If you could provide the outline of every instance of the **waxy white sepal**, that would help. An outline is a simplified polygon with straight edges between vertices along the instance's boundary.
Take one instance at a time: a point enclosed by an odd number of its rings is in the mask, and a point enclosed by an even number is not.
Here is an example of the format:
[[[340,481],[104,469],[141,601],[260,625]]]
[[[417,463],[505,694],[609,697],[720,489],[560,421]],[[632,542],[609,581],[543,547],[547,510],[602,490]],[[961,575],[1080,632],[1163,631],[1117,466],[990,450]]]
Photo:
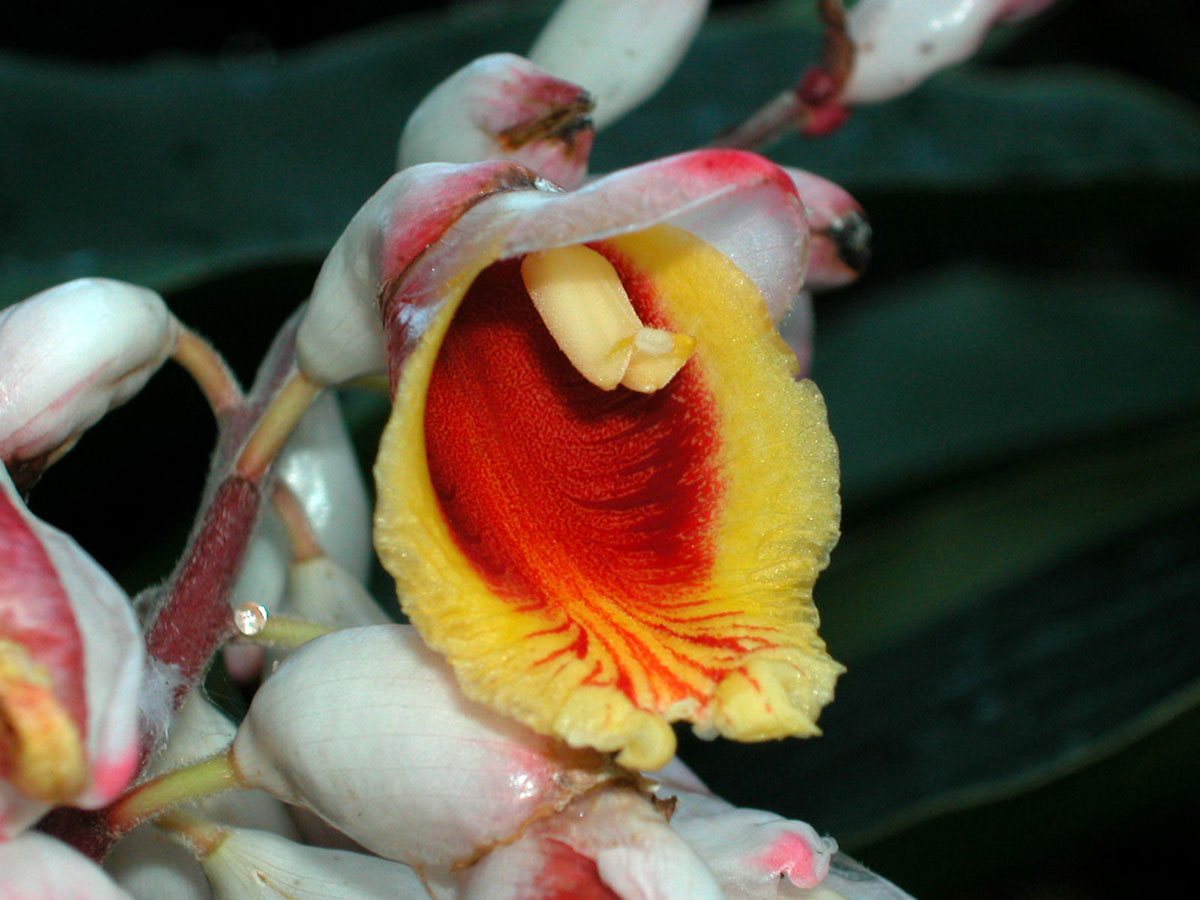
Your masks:
[[[69,846],[39,832],[28,832],[11,841],[0,843],[0,900],[134,900],[118,887],[97,865]]]
[[[657,91],[678,66],[705,18],[708,0],[563,0],[527,54],[530,60],[552,74],[584,87],[595,99],[593,117],[597,130],[609,125]]]
[[[594,132],[589,114],[593,103],[583,88],[550,75],[527,60],[513,54],[503,53],[480,57],[446,79],[425,97],[406,123],[399,143],[398,168],[429,162],[474,162],[498,158],[512,159],[565,189],[573,189],[585,179]]]
[[[907,92],[941,69],[965,60],[975,53],[992,27],[998,22],[1027,18],[1050,5],[1055,0],[861,0],[846,14],[847,30],[855,49],[853,69],[842,93],[842,101],[853,104],[880,102]]]
[[[427,900],[429,895],[420,876],[410,868],[400,863],[362,854],[302,845],[267,832],[244,829],[230,829],[214,851],[199,859],[212,887],[213,900]],[[398,820],[404,816],[404,811],[397,811]]]
[[[106,279],[84,278],[48,289],[0,312],[0,458],[21,484],[33,483],[41,470],[65,454],[88,427],[139,391],[175,348],[179,326],[158,294],[142,287]]]
[[[233,744],[232,762],[244,783],[308,808],[374,853],[436,873],[466,862],[498,842],[512,838],[529,821],[565,806],[577,795],[612,776],[607,758],[589,751],[573,751],[463,698],[446,663],[427,648],[409,625],[379,625],[336,632],[314,640],[293,654],[259,690]]]

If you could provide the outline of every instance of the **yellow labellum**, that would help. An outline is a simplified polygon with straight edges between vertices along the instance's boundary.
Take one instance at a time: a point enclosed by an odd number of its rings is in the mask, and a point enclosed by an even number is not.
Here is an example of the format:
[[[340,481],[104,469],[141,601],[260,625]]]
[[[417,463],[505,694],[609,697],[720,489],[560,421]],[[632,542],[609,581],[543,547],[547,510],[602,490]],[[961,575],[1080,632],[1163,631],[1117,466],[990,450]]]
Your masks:
[[[525,295],[511,285],[508,264],[499,262],[456,290],[402,370],[377,462],[376,544],[384,564],[395,577],[405,611],[429,644],[448,658],[466,695],[571,744],[615,753],[620,764],[648,770],[663,766],[676,751],[671,721],[691,721],[699,734],[752,741],[818,733],[815,720],[842,668],[829,657],[819,636],[811,588],[838,536],[838,465],[821,395],[810,381],[794,381],[795,358],[780,340],[757,288],[727,257],[686,231],[660,226],[593,244],[579,259],[595,253],[613,270],[636,311],[612,340],[641,335],[642,363],[631,348],[629,368],[683,358],[688,364],[653,394],[600,392],[574,381],[527,329],[559,316],[520,317]],[[566,319],[575,316],[569,287],[551,299]],[[500,303],[514,306],[511,318],[497,311]]]
[[[31,658],[25,648],[10,641],[0,639],[0,773],[26,795],[53,805],[67,802],[81,792],[87,783],[86,755],[77,726],[52,691],[50,674]]]

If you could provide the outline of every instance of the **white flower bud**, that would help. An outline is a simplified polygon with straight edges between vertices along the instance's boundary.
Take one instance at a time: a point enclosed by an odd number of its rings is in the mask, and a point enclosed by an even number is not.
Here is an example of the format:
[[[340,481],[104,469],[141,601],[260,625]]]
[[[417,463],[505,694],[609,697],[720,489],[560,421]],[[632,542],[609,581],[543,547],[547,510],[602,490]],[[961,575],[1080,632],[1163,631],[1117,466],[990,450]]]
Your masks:
[[[79,279],[42,292],[0,312],[0,458],[22,482],[35,479],[40,470],[66,453],[87,428],[138,391],[174,349],[179,326],[158,294],[144,288],[108,279]]]
[[[907,92],[939,70],[965,60],[975,53],[991,28],[997,21],[1012,21],[1030,16],[1049,5],[1054,0],[861,0],[847,13],[847,31],[855,47],[854,66],[843,91],[843,100],[849,103],[869,103],[883,101]]]
[[[611,776],[606,757],[587,751],[572,751],[463,698],[445,662],[425,647],[411,626],[379,625],[337,632],[314,640],[293,654],[259,690],[233,744],[233,763],[245,783],[292,803],[306,806],[374,853],[431,871],[443,871],[516,834],[525,823],[567,805],[574,796]]]
[[[480,57],[449,77],[428,94],[407,121],[399,145],[398,166],[402,168],[425,162],[473,162],[498,158],[513,159],[565,189],[573,188],[583,181],[592,144],[591,99],[581,87],[551,76],[520,56],[504,53]]]
[[[549,73],[584,87],[595,99],[593,118],[597,129],[606,127],[658,90],[678,66],[705,18],[708,0],[563,0],[528,53],[529,59]]]

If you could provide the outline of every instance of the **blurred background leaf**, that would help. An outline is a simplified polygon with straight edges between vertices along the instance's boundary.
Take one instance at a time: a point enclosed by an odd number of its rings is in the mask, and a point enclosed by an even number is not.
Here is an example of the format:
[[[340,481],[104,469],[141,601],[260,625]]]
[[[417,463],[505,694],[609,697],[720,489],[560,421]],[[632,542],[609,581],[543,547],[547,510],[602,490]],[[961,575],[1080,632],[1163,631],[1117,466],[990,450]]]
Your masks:
[[[1200,26],[1187,0],[1063,0],[1047,14],[990,42],[983,58],[894,103],[862,111],[826,141],[783,140],[771,155],[841,181],[865,204],[875,229],[875,262],[858,286],[818,298],[815,376],[825,392],[844,460],[845,536],[816,592],[831,650],[849,665],[819,740],[745,747],[683,739],[686,758],[731,799],[807,818],[923,898],[1123,897],[1171,887],[1170,871],[1195,827],[1200,779],[1200,270],[1195,216],[1200,204]],[[106,273],[162,288],[180,316],[217,343],[247,378],[273,332],[306,293],[324,251],[356,208],[389,174],[403,118],[427,89],[478,53],[526,48],[550,4],[428,2],[431,11],[395,19],[396,4],[344,3],[317,21],[281,5],[213,4],[186,10],[193,26],[182,30],[148,6],[66,5],[54,25],[9,28],[0,71],[0,306],[72,276]],[[34,508],[73,533],[133,590],[163,577],[187,532],[213,434],[204,404],[179,372],[165,370],[138,400],[107,418],[37,488]],[[653,101],[600,137],[595,158],[601,171],[701,143],[795,79],[818,52],[810,2],[723,3],[674,80]],[[352,391],[344,397],[366,463],[384,408],[378,397]]]

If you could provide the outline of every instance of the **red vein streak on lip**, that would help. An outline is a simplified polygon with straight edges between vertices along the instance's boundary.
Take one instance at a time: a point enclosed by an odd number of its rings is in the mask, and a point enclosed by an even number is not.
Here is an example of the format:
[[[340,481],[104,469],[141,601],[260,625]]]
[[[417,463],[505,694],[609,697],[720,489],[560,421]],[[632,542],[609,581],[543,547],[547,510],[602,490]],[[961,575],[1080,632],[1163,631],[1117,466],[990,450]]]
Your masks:
[[[631,697],[635,688],[630,662],[653,682],[654,703],[669,703],[692,693],[671,656],[598,611],[600,597],[645,628],[711,647],[729,639],[677,630],[675,619],[703,590],[715,559],[712,529],[718,517],[722,488],[717,458],[721,440],[714,403],[698,366],[687,365],[666,388],[648,396],[619,388],[608,393],[589,384],[574,370],[546,331],[524,289],[517,261],[504,261],[484,270],[469,290],[446,335],[428,388],[425,429],[431,479],[456,543],[492,589],[522,610],[539,610],[547,622],[542,635],[562,629],[564,644],[543,658],[544,663],[568,651],[584,657],[597,642],[618,667],[604,677]],[[661,327],[670,325],[658,307],[653,281],[632,271],[620,273],[643,320]]]

